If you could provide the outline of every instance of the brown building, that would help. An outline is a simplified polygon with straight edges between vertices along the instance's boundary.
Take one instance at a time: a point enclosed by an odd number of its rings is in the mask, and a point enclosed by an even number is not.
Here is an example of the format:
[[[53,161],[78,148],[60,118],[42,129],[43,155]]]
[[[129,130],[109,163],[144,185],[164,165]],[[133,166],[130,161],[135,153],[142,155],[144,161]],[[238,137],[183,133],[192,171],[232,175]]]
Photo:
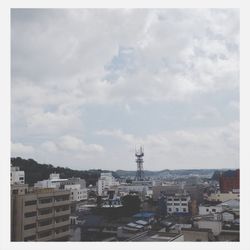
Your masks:
[[[70,222],[69,218],[70,214],[70,191],[62,191],[49,188],[39,189],[29,189],[27,185],[11,185],[11,241],[68,241],[70,233],[69,228]]]
[[[238,169],[234,171],[230,170],[225,172],[221,174],[219,181],[220,185],[220,189],[221,193],[226,193],[235,189],[240,189],[239,178],[239,169]]]

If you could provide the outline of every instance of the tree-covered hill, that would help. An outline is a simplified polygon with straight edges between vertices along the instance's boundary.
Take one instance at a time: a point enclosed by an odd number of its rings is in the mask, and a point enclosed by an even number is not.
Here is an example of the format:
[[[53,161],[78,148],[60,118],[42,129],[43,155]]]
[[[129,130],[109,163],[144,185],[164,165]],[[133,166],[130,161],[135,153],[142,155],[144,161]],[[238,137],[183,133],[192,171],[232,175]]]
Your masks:
[[[17,157],[15,158],[11,158],[11,164],[14,166],[18,166],[21,170],[25,171],[25,183],[29,184],[31,186],[38,181],[46,179],[48,179],[50,174],[53,173],[58,173],[60,174],[60,178],[64,178],[79,177],[85,179],[86,181],[87,186],[91,184],[95,185],[99,177],[101,172],[109,172],[98,169],[99,170],[87,170],[83,171],[79,170],[73,170],[69,168],[60,167],[58,166],[56,167],[50,164],[41,164],[32,159],[28,159],[28,160],[20,158],[21,157]],[[116,173],[112,172],[115,177],[118,177]]]

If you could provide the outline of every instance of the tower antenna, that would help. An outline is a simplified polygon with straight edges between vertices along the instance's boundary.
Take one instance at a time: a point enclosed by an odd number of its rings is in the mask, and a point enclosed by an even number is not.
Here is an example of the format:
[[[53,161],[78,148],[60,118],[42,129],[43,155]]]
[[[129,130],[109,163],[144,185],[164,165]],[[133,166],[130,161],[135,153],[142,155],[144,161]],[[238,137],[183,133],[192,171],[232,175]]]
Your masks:
[[[135,158],[136,156],[137,169],[135,179],[136,181],[140,181],[144,180],[143,161],[144,162],[143,158],[144,156],[144,149],[141,145],[140,148],[137,150],[135,147]]]

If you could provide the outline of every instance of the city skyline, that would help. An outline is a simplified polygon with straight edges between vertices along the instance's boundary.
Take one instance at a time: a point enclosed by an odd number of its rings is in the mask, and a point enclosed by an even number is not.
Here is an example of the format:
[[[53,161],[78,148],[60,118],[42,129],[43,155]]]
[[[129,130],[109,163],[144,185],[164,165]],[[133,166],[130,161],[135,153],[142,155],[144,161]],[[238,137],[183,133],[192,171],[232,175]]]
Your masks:
[[[38,162],[69,167],[73,169],[83,170],[92,168],[114,170],[118,169],[135,170],[134,147],[143,144],[145,151],[145,159],[144,170],[212,168],[239,168],[239,11],[235,9],[127,9],[64,10],[13,9],[11,13],[11,76],[12,156],[20,156],[26,158],[33,158]]]

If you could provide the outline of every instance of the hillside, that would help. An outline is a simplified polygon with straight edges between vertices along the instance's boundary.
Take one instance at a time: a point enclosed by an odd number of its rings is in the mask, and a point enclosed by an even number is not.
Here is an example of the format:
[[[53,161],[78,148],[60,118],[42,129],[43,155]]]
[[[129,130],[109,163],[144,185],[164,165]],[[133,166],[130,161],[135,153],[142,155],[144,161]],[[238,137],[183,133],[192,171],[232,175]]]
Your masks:
[[[41,180],[48,179],[50,174],[53,173],[59,173],[61,178],[65,178],[78,177],[85,179],[86,181],[87,186],[91,184],[95,185],[99,177],[101,172],[109,172],[107,171],[103,171],[99,169],[97,170],[89,170],[83,171],[77,170],[73,170],[69,168],[60,167],[58,166],[56,167],[50,164],[41,164],[32,159],[28,159],[28,160],[19,157],[15,158],[11,158],[11,164],[14,166],[18,166],[21,170],[25,171],[25,183],[29,184],[30,186],[37,182]],[[114,177],[119,177],[115,174],[117,173],[113,173]]]

